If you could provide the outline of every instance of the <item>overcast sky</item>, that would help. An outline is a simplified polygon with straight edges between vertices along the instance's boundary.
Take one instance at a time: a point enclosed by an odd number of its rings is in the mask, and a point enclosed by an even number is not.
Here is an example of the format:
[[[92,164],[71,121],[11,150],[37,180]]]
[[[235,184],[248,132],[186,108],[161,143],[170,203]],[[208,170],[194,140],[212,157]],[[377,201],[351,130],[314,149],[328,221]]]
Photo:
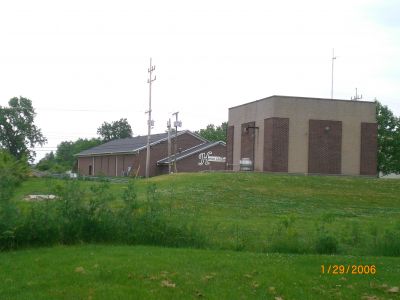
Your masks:
[[[335,48],[334,83],[334,98],[349,99],[355,95],[356,87],[364,100],[372,101],[375,97],[400,116],[400,1],[395,0],[275,1],[213,1],[209,0],[197,1],[181,0],[155,1],[29,0],[0,0],[0,105],[7,105],[8,100],[16,95],[31,99],[37,112],[36,122],[48,139],[47,147],[38,152],[38,158],[64,140],[95,137],[97,128],[104,122],[127,118],[135,135],[147,134],[145,112],[148,106],[148,76],[149,58],[153,58],[157,78],[153,86],[153,118],[155,122],[153,133],[165,132],[166,122],[174,111],[179,111],[184,129],[197,130],[211,123],[219,124],[227,120],[229,107],[274,95],[304,96],[330,98],[332,49]]]

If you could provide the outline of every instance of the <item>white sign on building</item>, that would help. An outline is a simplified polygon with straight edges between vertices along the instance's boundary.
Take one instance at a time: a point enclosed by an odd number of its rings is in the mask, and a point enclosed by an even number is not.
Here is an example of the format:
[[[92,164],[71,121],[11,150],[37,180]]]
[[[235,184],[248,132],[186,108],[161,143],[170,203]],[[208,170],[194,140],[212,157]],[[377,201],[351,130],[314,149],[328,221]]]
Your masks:
[[[198,164],[199,166],[204,165],[209,165],[211,161],[212,162],[226,163],[226,158],[224,157],[216,156],[212,156],[212,151],[208,151],[207,153],[204,152],[199,154],[199,158],[200,162]]]

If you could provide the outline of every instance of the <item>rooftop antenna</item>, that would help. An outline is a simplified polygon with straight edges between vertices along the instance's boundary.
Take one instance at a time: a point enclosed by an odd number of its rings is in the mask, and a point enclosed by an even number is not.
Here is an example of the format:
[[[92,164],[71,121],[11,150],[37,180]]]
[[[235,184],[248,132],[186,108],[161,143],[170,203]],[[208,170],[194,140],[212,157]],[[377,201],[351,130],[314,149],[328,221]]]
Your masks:
[[[151,100],[152,82],[156,80],[156,76],[155,75],[153,79],[152,77],[152,73],[155,69],[155,66],[152,65],[152,58],[150,58],[150,67],[148,68],[149,78],[147,82],[149,85],[149,108],[147,112],[149,116],[147,124],[148,124],[148,130],[147,145],[146,162],[146,166],[145,177],[148,178],[149,176],[150,155],[150,141],[151,129],[154,125],[154,120],[151,119],[151,115],[152,111],[151,106]]]
[[[333,99],[333,87],[334,71],[334,61],[336,58],[334,54],[334,49],[333,47],[332,56],[332,70],[331,85],[331,99]]]
[[[356,89],[356,93],[354,97],[351,97],[351,100],[355,101],[363,99],[362,98],[362,94],[360,95],[358,95],[358,92],[356,87],[355,91]]]

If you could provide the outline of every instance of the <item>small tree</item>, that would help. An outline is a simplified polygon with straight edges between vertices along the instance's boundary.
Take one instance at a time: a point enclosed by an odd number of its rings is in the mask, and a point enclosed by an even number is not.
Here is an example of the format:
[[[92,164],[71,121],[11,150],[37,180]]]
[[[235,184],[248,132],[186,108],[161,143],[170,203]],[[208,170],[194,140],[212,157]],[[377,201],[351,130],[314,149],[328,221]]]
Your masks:
[[[103,142],[99,139],[95,138],[89,139],[83,139],[81,138],[75,141],[64,141],[60,143],[57,147],[56,153],[51,152],[45,155],[39,162],[36,166],[37,169],[43,171],[62,172],[73,169],[76,163],[77,159],[74,155],[82,151],[96,146]]]
[[[400,174],[400,118],[396,117],[393,113],[388,107],[383,105],[378,101],[376,101],[376,115],[378,126],[378,170],[384,174],[393,173]]]
[[[216,126],[213,124],[209,124],[205,129],[201,129],[198,131],[196,131],[200,136],[209,141],[222,141],[226,142],[227,141],[227,137],[226,133],[227,129],[227,122],[223,122],[220,126]]]
[[[36,145],[42,145],[46,143],[46,138],[42,135],[41,131],[34,123],[34,119],[36,114],[32,105],[32,101],[26,98],[21,97],[19,98],[15,97],[9,100],[9,107],[4,107],[0,106],[0,148],[7,149],[12,155],[18,159],[25,157],[27,157],[32,161],[36,154],[33,150],[28,150]]]
[[[5,200],[9,200],[16,186],[19,184],[27,177],[29,168],[26,159],[16,160],[9,152],[0,149],[0,202]]]
[[[36,168],[41,171],[47,171],[53,169],[56,163],[55,161],[55,157],[53,151],[52,151],[49,153],[45,154],[45,158],[44,156],[36,165]]]
[[[111,122],[112,123],[105,122],[97,129],[97,133],[99,134],[104,142],[110,141],[115,139],[119,139],[123,138],[132,137],[132,129],[128,122],[126,118],[121,118],[120,120]]]
[[[72,169],[76,161],[76,157],[74,155],[84,150],[97,146],[101,144],[101,140],[96,138],[88,139],[83,139],[81,138],[73,142],[71,141],[64,141],[60,143],[57,147],[55,158],[56,162],[60,165],[66,169]]]

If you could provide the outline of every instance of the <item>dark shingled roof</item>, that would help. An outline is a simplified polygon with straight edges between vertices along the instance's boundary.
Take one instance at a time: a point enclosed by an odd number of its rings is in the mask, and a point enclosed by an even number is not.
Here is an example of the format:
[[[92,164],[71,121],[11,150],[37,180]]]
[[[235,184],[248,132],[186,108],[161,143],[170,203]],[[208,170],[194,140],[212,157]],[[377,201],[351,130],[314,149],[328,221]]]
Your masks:
[[[194,154],[203,151],[212,147],[216,145],[220,144],[225,146],[226,145],[223,141],[220,141],[216,142],[206,142],[201,144],[185,150],[177,154],[177,155],[176,159],[177,161]],[[169,160],[169,158],[167,157],[157,161],[157,164],[168,164]],[[175,156],[171,156],[171,161],[173,161]]]
[[[138,136],[136,137],[114,140],[92,148],[82,151],[74,156],[85,156],[105,154],[118,153],[130,153],[146,148],[147,142],[147,136]],[[160,134],[154,134],[150,136],[150,144],[156,144],[168,138],[168,133],[162,133]],[[192,133],[189,131],[178,131],[178,136],[182,134],[187,133],[191,134],[195,136],[199,139],[205,141],[205,140],[196,134]],[[174,136],[172,134],[172,139]]]

